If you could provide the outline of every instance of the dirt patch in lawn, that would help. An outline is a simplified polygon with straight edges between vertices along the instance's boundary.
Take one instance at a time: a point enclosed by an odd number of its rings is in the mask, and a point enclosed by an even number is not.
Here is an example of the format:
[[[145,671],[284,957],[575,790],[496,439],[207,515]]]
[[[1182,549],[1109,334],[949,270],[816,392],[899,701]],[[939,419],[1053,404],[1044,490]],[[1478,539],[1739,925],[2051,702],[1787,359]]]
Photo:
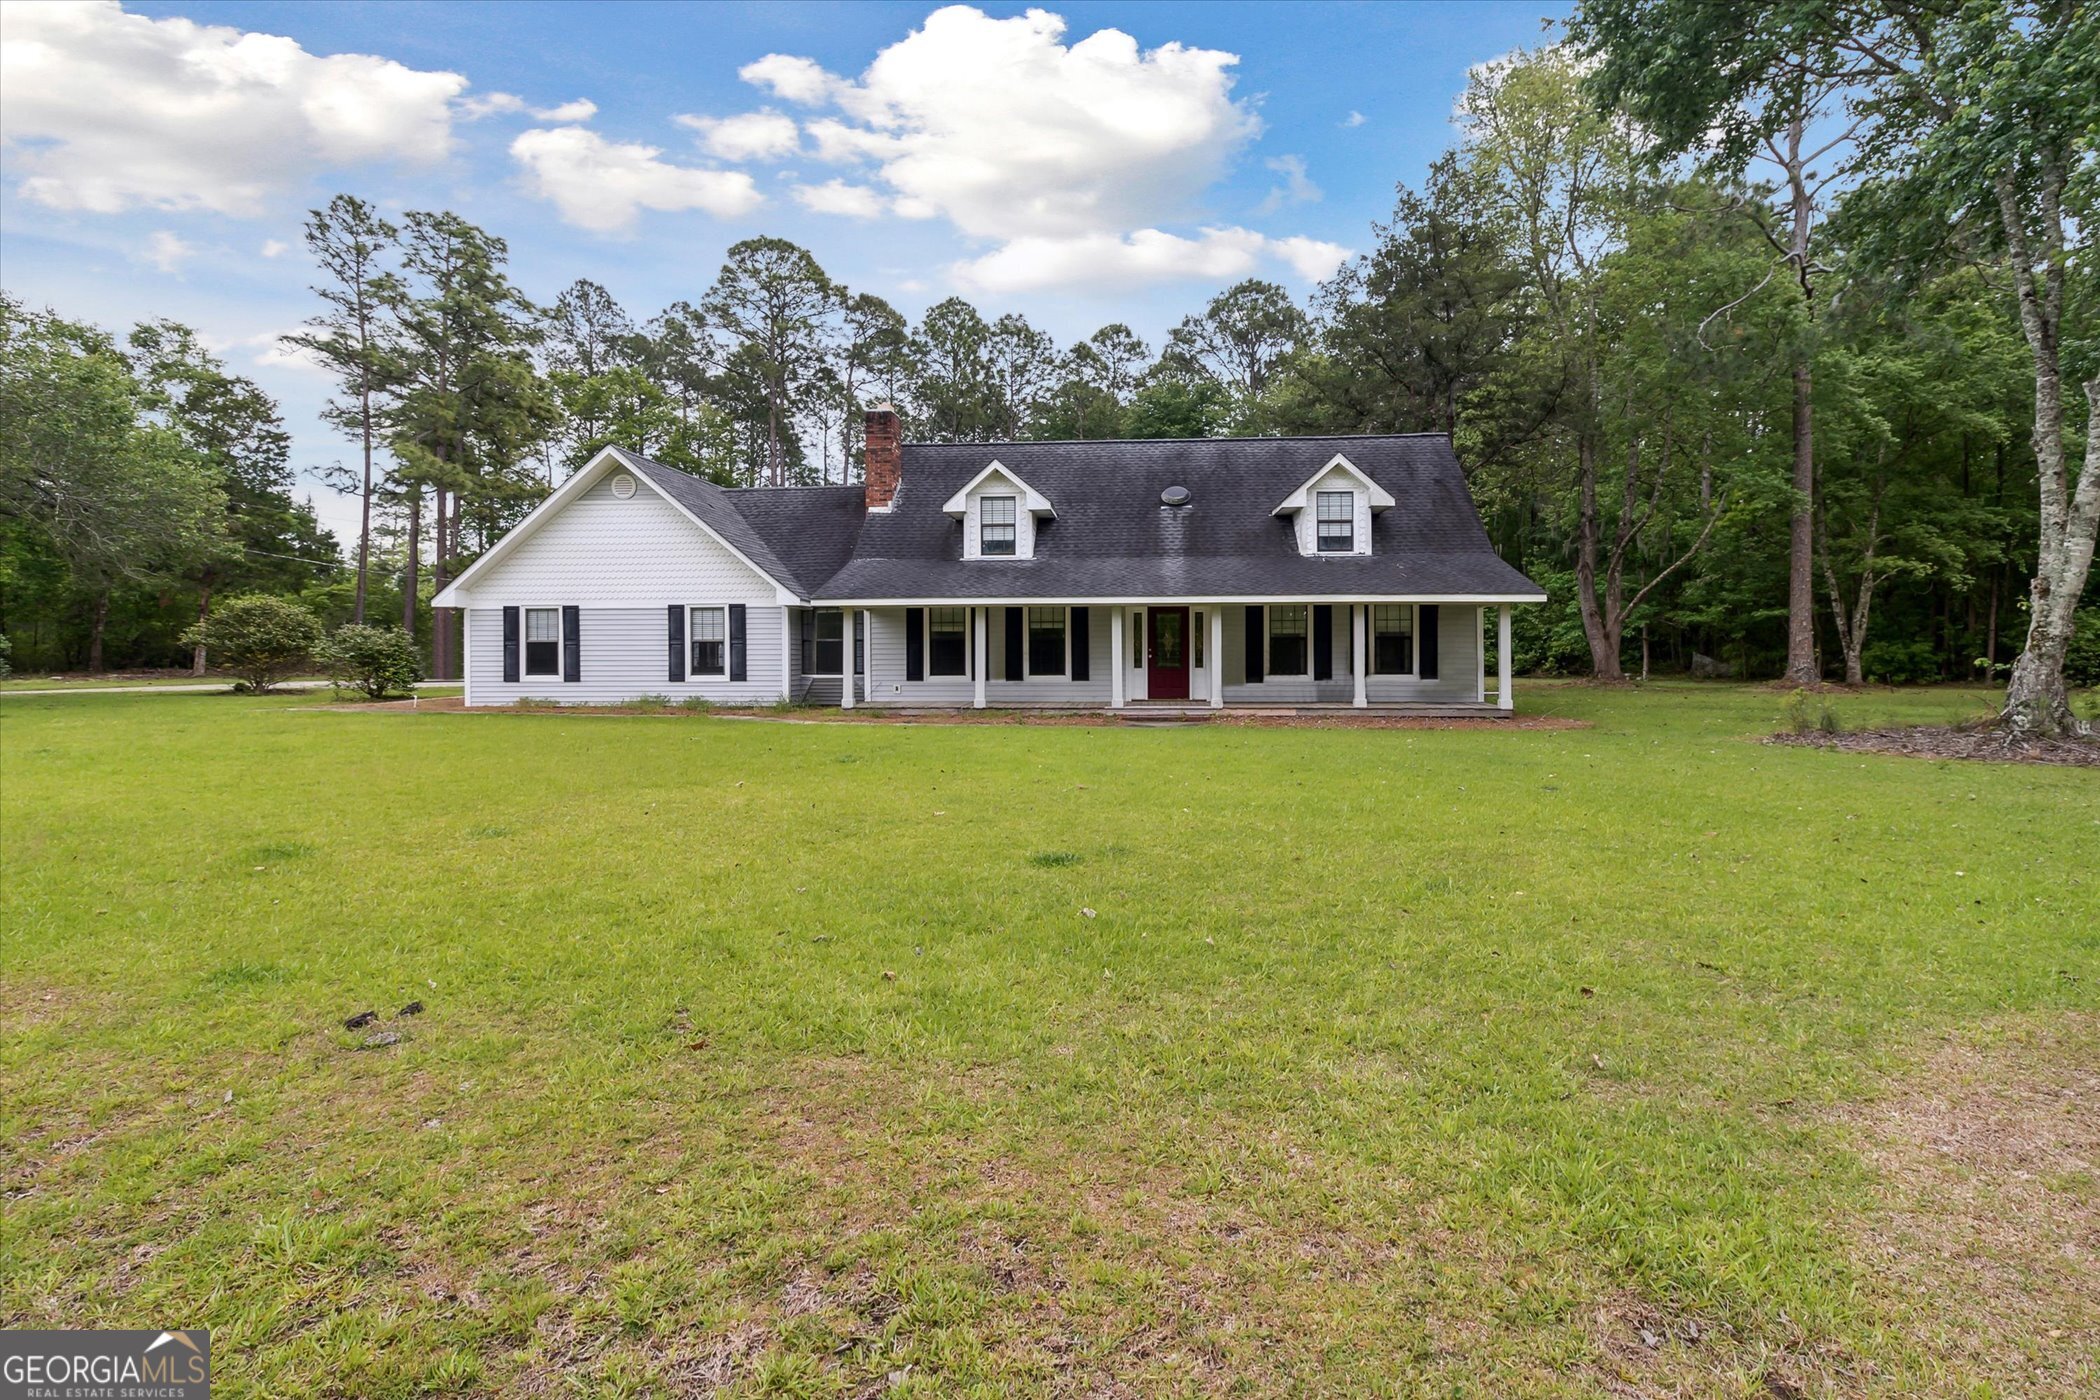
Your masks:
[[[1857,1224],[1857,1253],[1912,1337],[1944,1366],[1947,1393],[1974,1393],[1984,1381],[2008,1394],[2067,1397],[2100,1394],[2100,1014],[2058,1013],[1942,1043],[1885,1097],[1850,1109],[1843,1118],[1881,1182],[1879,1207]]]
[[[2100,738],[2040,738],[2019,740],[1992,726],[1915,726],[1836,733],[1784,733],[1770,736],[1768,743],[1831,749],[1848,753],[1886,754],[1925,758],[2037,763],[2100,768]]]

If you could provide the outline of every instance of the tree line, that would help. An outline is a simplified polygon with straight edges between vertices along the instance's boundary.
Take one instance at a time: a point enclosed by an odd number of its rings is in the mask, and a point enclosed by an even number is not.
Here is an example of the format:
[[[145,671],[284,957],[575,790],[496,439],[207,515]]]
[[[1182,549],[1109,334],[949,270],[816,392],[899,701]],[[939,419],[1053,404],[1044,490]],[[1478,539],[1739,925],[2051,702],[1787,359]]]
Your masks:
[[[293,343],[336,375],[330,418],[360,452],[329,479],[362,503],[348,566],[268,575],[253,560],[331,553],[288,496],[275,409],[175,327],[141,328],[126,349],[54,319],[8,311],[8,481],[20,478],[12,395],[29,395],[45,450],[71,431],[55,346],[127,383],[141,479],[194,474],[223,497],[207,508],[177,491],[149,511],[168,538],[108,565],[90,542],[117,538],[44,487],[7,494],[5,629],[44,663],[101,658],[112,606],[126,622],[126,659],[167,658],[147,594],[190,619],[226,588],[302,591],[322,613],[357,620],[383,607],[430,647],[433,675],[457,675],[457,639],[427,598],[598,449],[616,443],[726,484],[780,486],[856,479],[862,409],[890,400],[917,441],[1436,431],[1452,434],[1497,548],[1549,589],[1550,605],[1519,611],[1518,667],[1619,679],[1638,669],[1844,681],[2005,680],[2009,721],[2043,731],[2073,723],[2065,685],[2100,682],[2100,612],[2088,603],[2100,473],[2078,464],[2096,395],[2091,263],[2100,42],[2091,8],[2042,0],[2020,5],[1589,0],[1565,42],[1477,68],[1459,105],[1459,137],[1353,258],[1302,305],[1277,284],[1243,281],[1178,322],[1156,348],[1119,323],[1064,348],[1024,318],[945,299],[913,323],[877,294],[845,287],[795,244],[763,236],[735,244],[711,285],[642,319],[587,279],[535,306],[510,282],[504,241],[450,214],[408,213],[397,226],[346,194],[308,220],[321,310]],[[219,551],[209,569],[171,522],[193,519]]]

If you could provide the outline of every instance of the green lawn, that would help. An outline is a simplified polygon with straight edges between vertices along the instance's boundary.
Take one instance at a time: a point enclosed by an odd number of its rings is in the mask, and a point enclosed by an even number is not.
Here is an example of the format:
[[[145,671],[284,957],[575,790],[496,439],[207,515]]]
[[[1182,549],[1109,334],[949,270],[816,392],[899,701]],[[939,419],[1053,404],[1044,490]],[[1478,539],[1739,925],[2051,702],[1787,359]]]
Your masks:
[[[328,712],[323,698],[21,696],[0,700],[0,1315],[12,1325],[210,1325],[222,1394],[653,1393],[916,1393],[2081,1394],[2100,1387],[2095,1157],[2072,1152],[2100,1119],[2100,783],[2089,770],[1872,758],[1760,745],[1782,704],[1771,691],[1689,685],[1624,692],[1520,684],[1520,706],[1594,722],[1564,731],[842,726],[693,718]],[[1848,724],[1960,718],[1989,707],[1982,692],[1938,690],[1840,700]],[[1929,1136],[1935,1112],[1975,1129],[1956,1150]]]

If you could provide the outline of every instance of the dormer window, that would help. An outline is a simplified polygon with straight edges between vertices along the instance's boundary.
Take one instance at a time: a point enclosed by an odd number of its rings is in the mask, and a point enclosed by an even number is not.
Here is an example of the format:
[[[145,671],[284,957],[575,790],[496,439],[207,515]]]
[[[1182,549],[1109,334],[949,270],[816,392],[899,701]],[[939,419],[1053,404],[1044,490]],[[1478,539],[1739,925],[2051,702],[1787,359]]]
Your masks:
[[[1047,498],[1002,464],[994,460],[951,496],[942,510],[961,523],[962,557],[967,560],[985,559],[1022,561],[1034,558],[1038,532],[1056,514]]]
[[[1376,515],[1392,507],[1396,500],[1383,486],[1344,456],[1338,453],[1274,508],[1272,515],[1289,518],[1297,550],[1304,555],[1338,555],[1363,556],[1373,553],[1373,522]]]
[[[981,554],[985,556],[1014,556],[1016,552],[1017,497],[1009,495],[994,496],[988,495],[980,499]]]
[[[1355,500],[1357,495],[1352,491],[1321,490],[1317,494],[1317,550],[1322,553],[1350,553],[1354,551]]]

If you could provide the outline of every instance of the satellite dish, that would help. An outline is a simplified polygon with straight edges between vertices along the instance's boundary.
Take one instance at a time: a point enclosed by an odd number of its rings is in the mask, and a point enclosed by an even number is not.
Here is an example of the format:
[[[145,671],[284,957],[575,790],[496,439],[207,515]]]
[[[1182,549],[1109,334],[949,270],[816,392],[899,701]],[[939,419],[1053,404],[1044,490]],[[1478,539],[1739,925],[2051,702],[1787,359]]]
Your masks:
[[[1191,493],[1185,486],[1173,485],[1162,491],[1160,499],[1165,505],[1177,507],[1190,503]]]

